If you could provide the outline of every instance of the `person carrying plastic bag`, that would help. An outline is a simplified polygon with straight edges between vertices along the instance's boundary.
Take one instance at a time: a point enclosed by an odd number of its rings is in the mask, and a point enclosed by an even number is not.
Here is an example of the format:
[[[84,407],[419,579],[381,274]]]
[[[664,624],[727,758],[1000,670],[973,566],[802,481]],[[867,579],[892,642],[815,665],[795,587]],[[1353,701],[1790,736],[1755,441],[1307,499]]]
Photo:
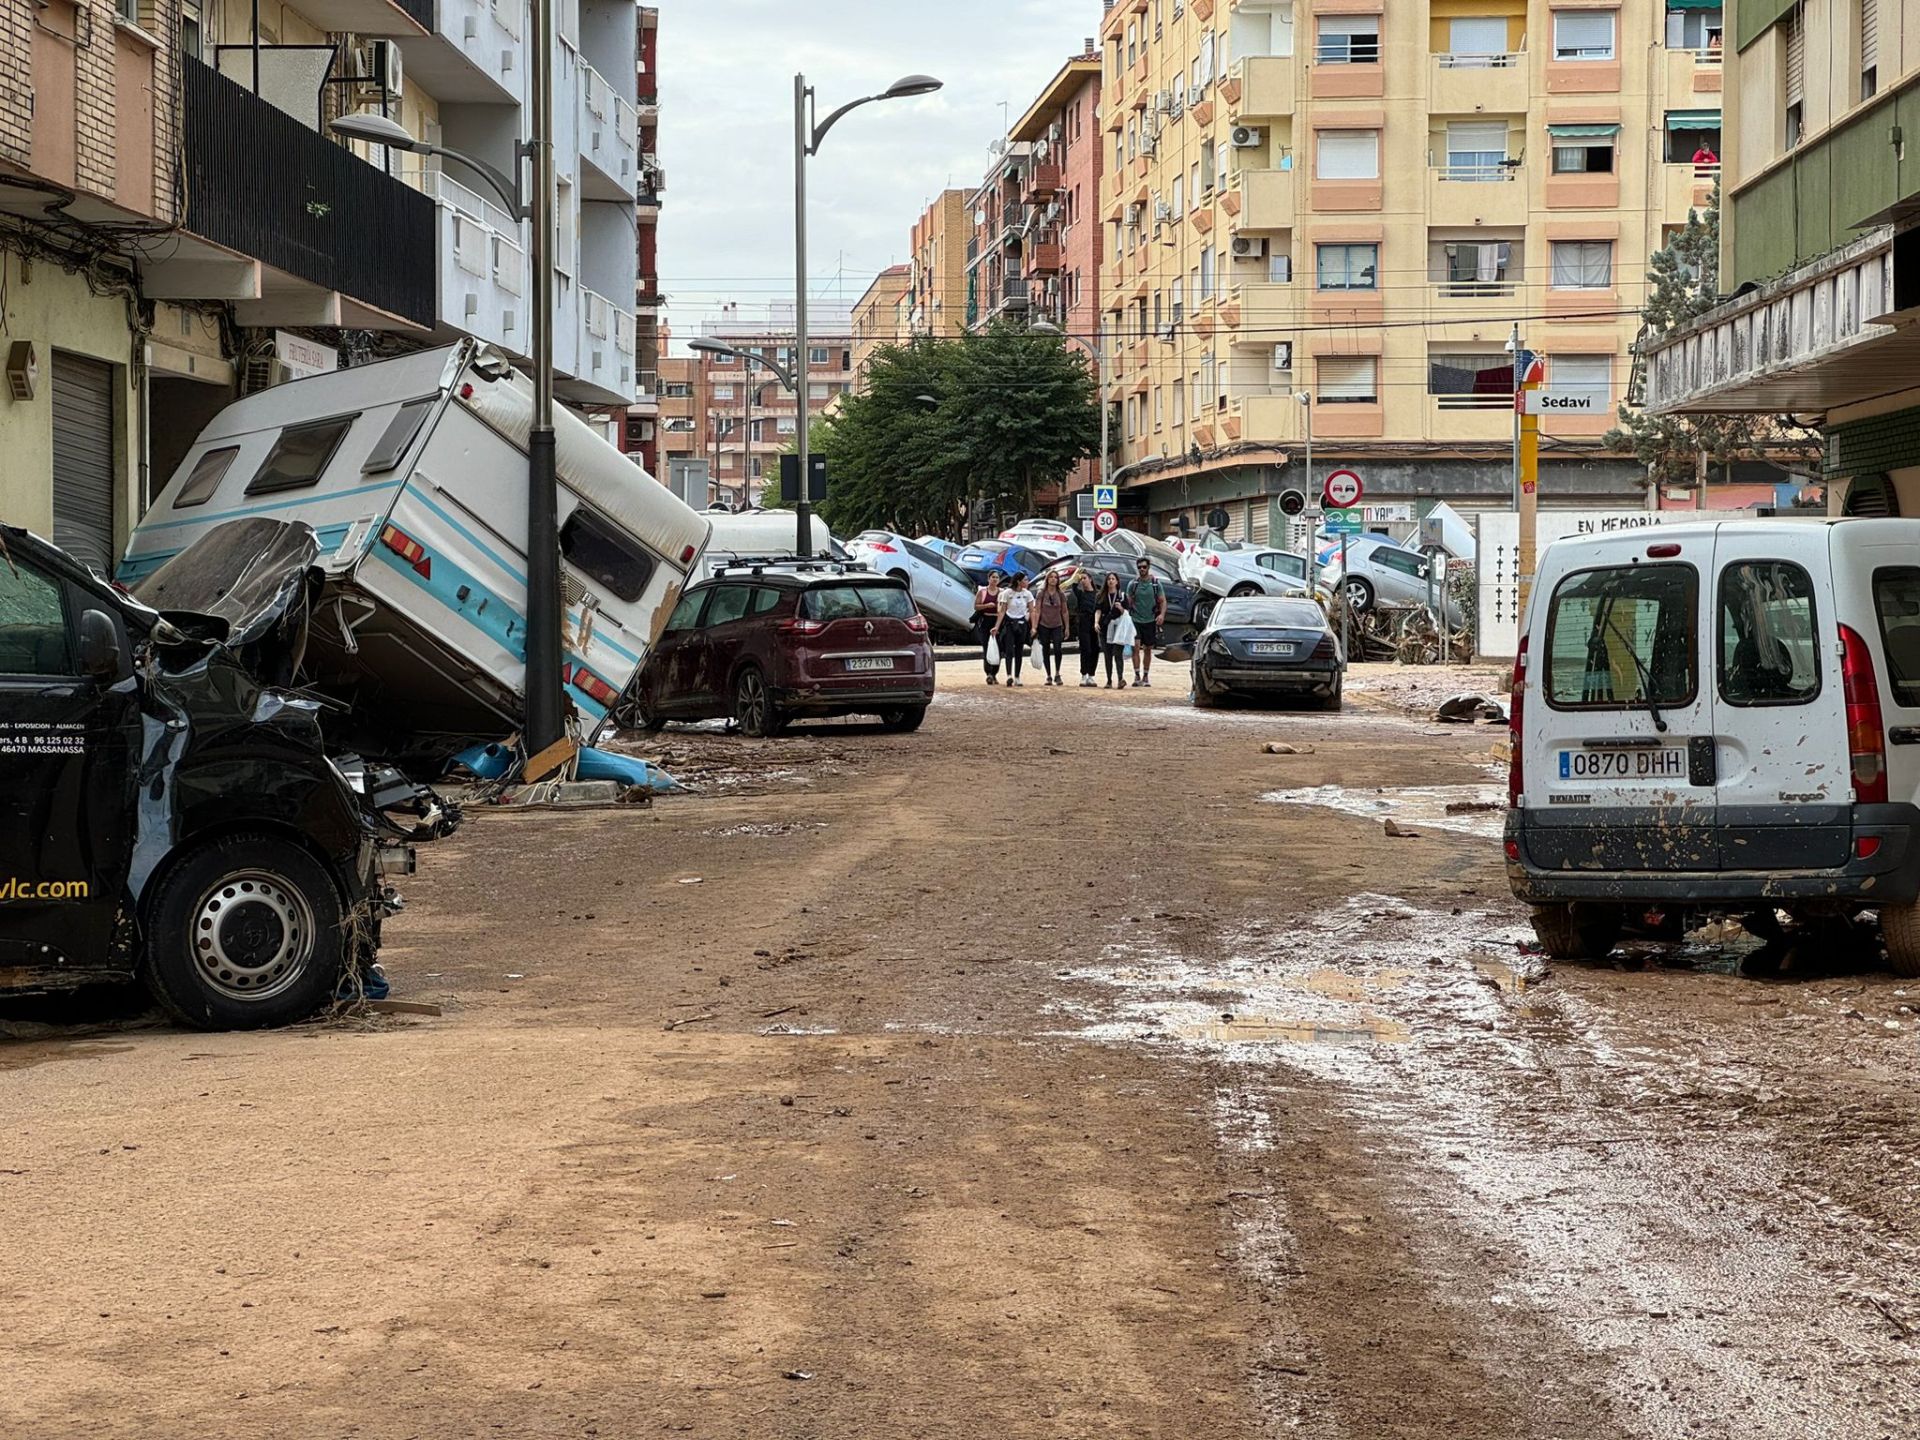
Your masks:
[[[1126,689],[1125,668],[1126,658],[1136,638],[1136,630],[1129,611],[1129,604],[1117,575],[1107,574],[1098,612],[1099,629],[1103,637],[1106,672],[1106,688]]]
[[[989,685],[997,685],[1001,660],[1000,648],[995,633],[1000,614],[1001,576],[997,570],[989,573],[986,582],[975,589],[973,619],[976,636],[982,647],[986,680]]]

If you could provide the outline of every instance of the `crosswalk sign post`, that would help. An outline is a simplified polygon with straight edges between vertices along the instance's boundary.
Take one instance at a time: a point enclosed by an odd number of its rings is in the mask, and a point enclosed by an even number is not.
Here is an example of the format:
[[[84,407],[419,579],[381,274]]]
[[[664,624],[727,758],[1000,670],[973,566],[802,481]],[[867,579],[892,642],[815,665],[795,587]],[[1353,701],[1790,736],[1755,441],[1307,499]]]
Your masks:
[[[1117,483],[1096,483],[1093,488],[1094,494],[1094,507],[1095,511],[1108,510],[1117,510]]]

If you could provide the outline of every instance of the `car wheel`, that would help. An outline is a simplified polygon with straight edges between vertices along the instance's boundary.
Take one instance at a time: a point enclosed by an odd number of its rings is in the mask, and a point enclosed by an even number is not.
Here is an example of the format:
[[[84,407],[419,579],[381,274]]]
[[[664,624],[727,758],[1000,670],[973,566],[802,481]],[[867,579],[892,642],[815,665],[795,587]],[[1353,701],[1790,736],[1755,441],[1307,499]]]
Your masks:
[[[226,836],[191,851],[167,871],[154,892],[143,976],[156,1001],[180,1022],[201,1029],[245,1029],[288,1024],[311,1015],[335,994],[344,967],[347,942],[338,890],[324,866],[296,844],[264,833]]]
[[[734,718],[742,733],[752,738],[767,738],[777,734],[784,724],[776,709],[772,694],[763,673],[757,666],[749,665],[741,670],[735,681],[735,697]]]
[[[1884,905],[1878,910],[1889,967],[1896,975],[1911,978],[1920,978],[1920,902],[1909,902],[1899,905]]]
[[[1317,703],[1320,710],[1331,712],[1340,712],[1343,708],[1343,680],[1336,682],[1333,692],[1329,695],[1318,699]]]
[[[1209,593],[1203,593],[1195,599],[1192,614],[1192,625],[1197,630],[1204,630],[1219,600]]]
[[[1358,612],[1365,613],[1371,610],[1375,602],[1375,593],[1373,585],[1363,577],[1349,576],[1344,583],[1344,590],[1349,606]]]
[[[1197,670],[1193,675],[1191,685],[1193,697],[1193,705],[1198,709],[1211,709],[1216,707],[1219,699],[1207,687]]]
[[[1244,582],[1233,587],[1230,592],[1231,598],[1242,598],[1262,594],[1261,588],[1256,584],[1249,582]]]
[[[1607,957],[1618,939],[1622,928],[1622,917],[1617,908],[1576,903],[1536,905],[1532,912],[1532,923],[1537,939],[1550,958],[1557,960],[1598,960]]]
[[[919,729],[925,718],[927,706],[910,706],[882,712],[880,718],[883,728],[891,733],[906,733]]]
[[[648,733],[656,733],[663,728],[666,720],[644,687],[637,687],[631,704],[619,719],[630,728]]]

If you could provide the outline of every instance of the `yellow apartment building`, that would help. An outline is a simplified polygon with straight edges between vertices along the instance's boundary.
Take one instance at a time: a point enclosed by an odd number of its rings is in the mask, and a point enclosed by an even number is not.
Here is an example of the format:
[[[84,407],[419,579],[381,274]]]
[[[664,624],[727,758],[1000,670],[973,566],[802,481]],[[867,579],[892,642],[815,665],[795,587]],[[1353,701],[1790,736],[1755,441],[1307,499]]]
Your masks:
[[[1417,506],[1434,499],[1473,509],[1510,503],[1512,426],[1510,336],[1546,358],[1549,389],[1590,393],[1612,403],[1625,394],[1649,259],[1666,230],[1709,199],[1717,167],[1723,49],[1721,10],[1691,0],[1116,0],[1103,20],[1104,124],[1108,156],[1101,214],[1109,229],[1102,291],[1123,507],[1149,516],[1154,529],[1223,508],[1234,534],[1263,539],[1278,524],[1274,503],[1286,486],[1316,491],[1328,469],[1356,469],[1372,502]],[[1642,473],[1629,458],[1607,455],[1605,414],[1543,421],[1542,494],[1547,504],[1640,505]],[[1303,450],[1311,424],[1315,481],[1305,479]]]
[[[901,344],[910,339],[911,266],[895,265],[879,273],[852,310],[853,392],[865,393],[867,371],[873,356],[884,347]]]

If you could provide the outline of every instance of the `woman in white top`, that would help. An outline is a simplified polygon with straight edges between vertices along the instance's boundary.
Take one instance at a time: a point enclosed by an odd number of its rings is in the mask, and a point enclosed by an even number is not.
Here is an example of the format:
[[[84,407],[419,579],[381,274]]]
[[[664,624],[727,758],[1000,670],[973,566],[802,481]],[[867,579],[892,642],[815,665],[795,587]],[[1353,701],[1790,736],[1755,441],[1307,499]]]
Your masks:
[[[1032,639],[1032,617],[1034,602],[1028,579],[1023,573],[1013,577],[1011,588],[1001,590],[999,605],[999,616],[995,628],[1001,655],[1008,668],[1008,686],[1020,686],[1022,663]]]

